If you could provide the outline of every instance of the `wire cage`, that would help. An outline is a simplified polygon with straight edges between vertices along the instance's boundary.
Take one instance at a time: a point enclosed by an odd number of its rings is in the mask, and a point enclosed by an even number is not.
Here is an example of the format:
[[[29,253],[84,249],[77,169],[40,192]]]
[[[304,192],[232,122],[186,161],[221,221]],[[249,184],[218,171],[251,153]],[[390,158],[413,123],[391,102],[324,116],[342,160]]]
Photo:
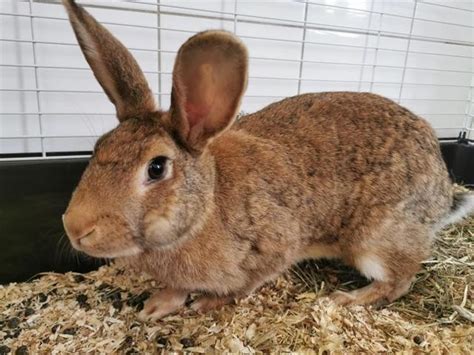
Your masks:
[[[206,1],[132,0],[114,1],[77,1],[83,5],[128,47],[142,67],[160,106],[166,109],[169,105],[173,62],[177,49],[190,35],[205,29],[220,28],[235,32],[249,48],[250,58],[249,86],[242,107],[243,112],[252,112],[282,98],[308,92],[331,91],[369,91],[389,97],[430,121],[441,139],[474,138],[473,107],[474,19],[474,3],[466,1],[447,1],[329,0],[310,1],[304,0],[269,1],[220,0]],[[48,159],[89,156],[96,138],[117,124],[113,107],[97,83],[81,53],[60,2],[55,0],[5,0],[0,3],[0,160]]]

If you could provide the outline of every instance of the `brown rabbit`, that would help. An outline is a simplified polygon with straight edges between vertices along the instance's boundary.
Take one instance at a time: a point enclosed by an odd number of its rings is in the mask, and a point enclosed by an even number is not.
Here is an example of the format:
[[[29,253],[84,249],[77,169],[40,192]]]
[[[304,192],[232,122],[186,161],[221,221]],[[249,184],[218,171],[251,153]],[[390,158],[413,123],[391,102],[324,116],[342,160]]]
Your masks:
[[[152,275],[167,287],[150,297],[140,315],[142,319],[158,319],[183,307],[189,292],[203,293],[192,305],[196,311],[205,311],[246,295],[301,260],[315,258],[339,258],[373,281],[369,286],[347,293],[337,292],[332,297],[340,304],[371,304],[395,300],[408,291],[421,262],[428,257],[436,231],[446,224],[457,220],[474,209],[474,195],[454,194],[434,131],[427,122],[390,100],[370,93],[333,92],[301,95],[283,100],[234,122],[247,82],[247,50],[234,35],[221,31],[206,31],[191,37],[179,50],[174,68],[171,107],[168,112],[159,110],[141,70],[126,48],[84,10],[72,1],[64,1],[78,41],[97,79],[116,108],[120,125],[98,140],[90,163],[73,195],[64,217],[64,225],[71,242],[76,249],[96,257],[123,258]]]

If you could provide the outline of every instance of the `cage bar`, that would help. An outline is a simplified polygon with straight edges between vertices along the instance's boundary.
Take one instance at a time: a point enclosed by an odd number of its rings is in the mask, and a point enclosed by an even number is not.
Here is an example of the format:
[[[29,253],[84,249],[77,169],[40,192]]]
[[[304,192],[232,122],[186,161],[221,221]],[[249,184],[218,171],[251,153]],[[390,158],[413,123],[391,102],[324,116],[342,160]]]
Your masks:
[[[434,120],[433,125],[437,131],[447,130],[472,137],[474,129],[472,112],[473,102],[473,69],[444,66],[442,61],[471,60],[474,46],[473,37],[444,38],[443,33],[414,33],[415,25],[426,24],[465,31],[474,30],[473,24],[459,23],[453,18],[434,19],[425,17],[419,10],[418,4],[435,9],[458,10],[471,15],[474,11],[451,4],[443,4],[426,1],[414,1],[412,15],[389,13],[384,6],[376,10],[374,1],[370,3],[370,8],[362,9],[335,3],[328,4],[307,0],[291,3],[301,8],[301,18],[279,18],[270,13],[243,13],[243,4],[234,0],[233,9],[227,11],[223,6],[219,9],[197,9],[184,3],[166,4],[159,0],[152,2],[126,0],[107,4],[80,1],[86,8],[141,13],[157,17],[154,23],[123,23],[112,20],[102,21],[104,25],[128,29],[157,31],[156,48],[145,48],[133,45],[127,48],[135,53],[158,56],[157,70],[144,70],[144,74],[157,75],[155,93],[160,107],[168,101],[170,95],[164,83],[170,80],[171,73],[164,65],[165,58],[175,55],[176,51],[163,46],[163,41],[173,34],[194,34],[195,30],[186,27],[172,28],[162,20],[167,16],[203,21],[219,20],[231,26],[233,32],[246,41],[284,47],[294,45],[299,50],[291,56],[281,56],[270,53],[250,53],[250,59],[265,67],[293,65],[295,69],[292,75],[287,71],[273,75],[252,72],[249,76],[249,82],[265,88],[288,87],[286,91],[270,90],[260,93],[255,90],[244,96],[255,104],[266,104],[293,94],[307,92],[309,88],[349,87],[356,91],[388,91],[385,96],[415,109],[417,114]],[[43,120],[58,116],[83,118],[89,116],[114,117],[113,111],[87,113],[43,108],[44,94],[78,94],[103,95],[102,91],[71,87],[67,89],[41,86],[40,75],[45,70],[71,72],[78,71],[89,71],[89,67],[73,65],[53,65],[38,61],[38,48],[43,49],[47,46],[61,46],[78,47],[77,43],[48,40],[38,35],[35,20],[67,21],[66,16],[62,17],[39,13],[33,4],[61,4],[56,0],[28,0],[29,11],[20,14],[0,10],[0,19],[11,17],[29,20],[30,38],[10,38],[4,35],[0,39],[0,45],[4,44],[32,46],[32,57],[30,63],[7,62],[0,59],[0,70],[33,70],[34,80],[28,85],[3,84],[0,88],[0,95],[34,95],[38,107],[26,107],[24,112],[0,108],[0,118],[7,120],[9,116],[38,117],[39,132],[35,134],[11,132],[3,128],[0,134],[0,144],[13,140],[39,140],[41,144],[41,159],[58,159],[58,152],[51,153],[44,144],[47,139],[95,139],[100,135],[92,134],[46,134]],[[311,15],[316,9],[323,10],[329,9],[367,17],[366,26],[345,25],[321,23],[312,19]],[[308,54],[318,46],[330,50],[361,51],[361,59],[353,58],[326,60]],[[335,71],[350,70],[358,74],[347,78],[330,78],[307,75],[305,70],[322,65]],[[255,32],[239,33],[249,25],[268,25],[270,29],[301,30],[301,36],[283,38],[276,32],[261,33]],[[318,39],[318,33],[346,36],[359,36],[364,39],[363,44],[348,41],[337,43]],[[410,21],[409,31],[386,29],[382,24],[389,20]],[[381,58],[393,55],[403,58],[402,64],[386,63]],[[413,62],[414,56],[429,56],[435,64],[429,65],[423,61]],[[384,71],[400,72],[401,76],[397,79],[378,74]],[[406,42],[406,48],[388,46],[390,40]],[[430,105],[446,105],[445,112],[430,111]],[[418,95],[419,90],[441,93],[431,97]],[[461,49],[454,52],[446,50],[435,51],[431,46]],[[442,90],[456,90],[456,94],[443,98]],[[412,80],[422,76],[439,78],[435,80]],[[454,122],[442,121],[445,117],[457,118]],[[375,29],[372,23],[375,19],[379,21]],[[5,160],[20,158],[2,158],[0,150],[0,159]]]

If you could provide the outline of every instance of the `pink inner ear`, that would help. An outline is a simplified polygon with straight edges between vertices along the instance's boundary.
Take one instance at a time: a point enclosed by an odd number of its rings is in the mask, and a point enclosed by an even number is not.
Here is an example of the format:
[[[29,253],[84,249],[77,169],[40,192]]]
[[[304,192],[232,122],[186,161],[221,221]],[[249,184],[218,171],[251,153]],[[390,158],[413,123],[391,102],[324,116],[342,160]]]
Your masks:
[[[189,102],[187,102],[185,106],[186,114],[188,122],[190,127],[194,126],[204,119],[209,113],[210,109],[209,107],[202,106]]]

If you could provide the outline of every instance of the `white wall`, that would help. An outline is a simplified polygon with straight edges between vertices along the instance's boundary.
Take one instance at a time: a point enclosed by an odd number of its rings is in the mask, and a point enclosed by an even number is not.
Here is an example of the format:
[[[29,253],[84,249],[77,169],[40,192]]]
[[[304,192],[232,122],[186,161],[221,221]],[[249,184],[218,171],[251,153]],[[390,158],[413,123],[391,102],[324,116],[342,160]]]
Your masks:
[[[249,87],[241,110],[251,112],[283,97],[305,92],[343,90],[372,91],[394,99],[426,118],[437,128],[440,137],[456,137],[463,126],[473,128],[472,117],[474,107],[471,94],[473,82],[474,5],[469,1],[418,1],[417,5],[412,1],[315,0],[306,5],[304,1],[254,1],[240,0],[190,1],[163,0],[159,19],[161,31],[157,30],[158,21],[156,1],[89,1],[79,3],[127,8],[135,11],[89,7],[89,11],[107,26],[133,53],[144,70],[152,88],[164,108],[168,107],[174,56],[181,43],[194,32],[211,28],[224,28],[237,33],[248,46],[251,58]],[[96,137],[115,126],[114,110],[92,75],[77,45],[63,8],[48,1],[32,1],[31,18],[29,1],[0,0],[0,153],[39,152],[90,150]],[[307,31],[303,26],[307,5]],[[233,14],[236,9],[238,15],[235,23]],[[192,11],[183,7],[209,11]],[[274,23],[285,23],[290,26],[279,26]],[[374,35],[365,35],[367,29]],[[21,138],[26,136],[47,138]]]

